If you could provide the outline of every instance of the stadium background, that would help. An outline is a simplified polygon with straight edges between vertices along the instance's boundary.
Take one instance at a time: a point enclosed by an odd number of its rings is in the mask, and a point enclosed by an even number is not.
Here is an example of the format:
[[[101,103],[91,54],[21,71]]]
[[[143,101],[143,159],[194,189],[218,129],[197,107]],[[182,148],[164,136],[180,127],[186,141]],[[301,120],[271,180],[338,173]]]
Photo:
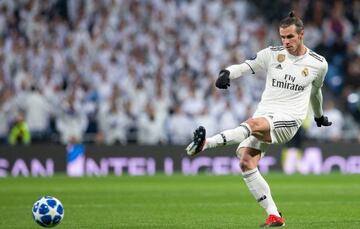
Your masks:
[[[138,152],[147,152],[147,146],[179,146],[177,152],[191,141],[193,130],[200,125],[206,126],[208,136],[234,127],[248,118],[256,108],[264,86],[265,74],[246,76],[234,81],[229,90],[217,90],[213,85],[220,69],[231,64],[239,63],[252,56],[259,50],[270,45],[279,45],[277,22],[293,8],[306,24],[305,41],[307,46],[328,59],[329,69],[323,89],[325,113],[334,124],[328,128],[316,128],[310,109],[308,117],[300,131],[286,147],[297,147],[301,158],[305,145],[323,148],[328,144],[341,145],[344,150],[356,153],[356,143],[360,142],[359,125],[360,47],[358,1],[275,1],[271,4],[267,1],[116,1],[0,1],[0,136],[2,151],[6,153],[8,145],[24,145],[33,146],[55,144],[66,153],[79,156],[92,146],[119,146],[115,153],[127,152],[127,146],[139,146]],[[10,171],[13,160],[8,159],[3,167]],[[330,152],[322,150],[324,154],[337,155],[343,152]],[[270,154],[281,154],[278,149],[269,151]],[[232,155],[231,150],[226,150],[225,154]]]
[[[280,44],[277,22],[293,8],[305,24],[305,42],[308,47],[326,58],[330,66],[323,89],[325,113],[334,124],[328,128],[316,128],[311,113],[300,131],[288,145],[271,147],[259,169],[266,175],[280,204],[286,211],[289,224],[296,228],[359,228],[359,178],[360,168],[359,144],[360,138],[360,13],[360,1],[280,0],[276,1],[190,0],[119,1],[115,0],[47,0],[1,0],[0,5],[0,175],[0,228],[36,228],[28,224],[31,219],[21,216],[30,214],[30,206],[39,196],[51,194],[61,199],[65,207],[65,228],[237,228],[239,221],[245,227],[251,228],[264,219],[263,214],[242,184],[233,147],[217,149],[195,158],[187,158],[183,147],[191,141],[193,130],[199,125],[205,125],[209,135],[236,126],[252,114],[260,98],[265,78],[264,74],[247,76],[233,81],[229,91],[216,90],[214,83],[220,69],[251,57],[262,48]],[[329,174],[325,176],[314,176],[310,174]],[[139,178],[131,175],[151,175]],[[294,218],[302,213],[302,219]],[[78,214],[79,209],[88,209]],[[101,176],[100,180],[91,177]]]
[[[192,130],[202,123],[207,129],[209,135],[236,126],[252,114],[259,100],[264,84],[264,75],[247,76],[234,81],[230,90],[224,91],[215,89],[214,82],[220,69],[231,64],[238,63],[254,55],[257,51],[270,45],[279,45],[277,22],[293,8],[306,24],[305,41],[307,46],[325,57],[330,64],[324,88],[325,113],[334,124],[329,128],[316,128],[310,113],[308,122],[304,126],[302,138],[329,141],[359,141],[359,102],[358,98],[360,67],[359,6],[359,1],[235,1],[75,1],[4,1],[0,2],[0,60],[1,64],[0,73],[1,108],[0,113],[0,137],[3,144],[7,144],[12,127],[17,120],[25,119],[31,135],[31,142],[50,142],[67,144],[75,142],[94,143],[107,145],[118,144],[137,144],[141,145],[172,144],[187,145],[192,136]],[[10,143],[16,144],[17,131],[13,131]]]

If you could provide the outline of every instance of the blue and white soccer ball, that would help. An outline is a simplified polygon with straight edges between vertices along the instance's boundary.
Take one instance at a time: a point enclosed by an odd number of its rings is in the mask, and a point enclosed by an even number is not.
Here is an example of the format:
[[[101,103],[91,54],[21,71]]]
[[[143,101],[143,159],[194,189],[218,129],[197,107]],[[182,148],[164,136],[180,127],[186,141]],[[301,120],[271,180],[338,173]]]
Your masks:
[[[45,196],[43,197],[42,197],[34,203],[32,210],[32,214],[35,221],[35,222],[44,227],[53,227],[59,224],[62,220],[64,216],[64,210],[63,206],[59,200],[57,198],[49,196]]]

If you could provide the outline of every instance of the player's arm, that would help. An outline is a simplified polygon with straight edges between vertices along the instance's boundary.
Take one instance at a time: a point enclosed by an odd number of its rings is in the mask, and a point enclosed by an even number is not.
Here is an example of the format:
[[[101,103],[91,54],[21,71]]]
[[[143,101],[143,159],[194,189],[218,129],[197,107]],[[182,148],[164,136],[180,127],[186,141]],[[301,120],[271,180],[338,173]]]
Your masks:
[[[235,79],[239,77],[250,73],[255,74],[255,71],[260,70],[265,70],[267,66],[267,62],[270,58],[269,59],[270,52],[269,48],[265,49],[264,49],[257,53],[257,55],[253,58],[249,60],[247,60],[243,63],[235,65],[232,65],[220,71],[218,79],[216,81],[216,87],[220,88],[221,89],[227,89],[230,85],[230,80]]]
[[[321,88],[322,87],[324,78],[327,72],[327,62],[323,70],[315,81],[313,82],[311,91],[311,95],[310,100],[312,108],[313,109],[315,122],[316,122],[318,127],[325,126],[330,126],[333,122],[329,122],[327,117],[323,115],[323,111],[322,107],[323,99]]]
[[[237,78],[243,75],[251,72],[251,69],[249,65],[245,63],[241,63],[243,64],[233,65],[232,65],[220,71],[218,79],[216,81],[216,87],[220,88],[221,89],[227,89],[230,85],[230,80]]]
[[[314,114],[315,118],[320,118],[322,115],[323,117],[323,110],[322,108],[323,98],[321,90],[322,89],[318,87],[313,85],[311,92],[311,96],[310,98],[311,104]]]

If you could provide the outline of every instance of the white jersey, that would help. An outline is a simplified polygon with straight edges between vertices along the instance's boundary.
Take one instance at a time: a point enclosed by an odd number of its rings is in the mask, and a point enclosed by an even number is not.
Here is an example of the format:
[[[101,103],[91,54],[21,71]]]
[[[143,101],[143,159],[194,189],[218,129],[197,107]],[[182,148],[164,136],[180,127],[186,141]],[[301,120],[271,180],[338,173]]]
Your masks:
[[[263,70],[267,72],[266,85],[256,112],[263,113],[283,113],[297,119],[304,120],[307,114],[311,92],[311,88],[314,86],[320,88],[323,84],[324,78],[327,72],[328,66],[325,58],[308,49],[303,56],[294,56],[288,53],[284,47],[279,46],[277,47],[269,47],[258,52],[254,58],[245,61],[245,63],[249,65],[253,73]]]

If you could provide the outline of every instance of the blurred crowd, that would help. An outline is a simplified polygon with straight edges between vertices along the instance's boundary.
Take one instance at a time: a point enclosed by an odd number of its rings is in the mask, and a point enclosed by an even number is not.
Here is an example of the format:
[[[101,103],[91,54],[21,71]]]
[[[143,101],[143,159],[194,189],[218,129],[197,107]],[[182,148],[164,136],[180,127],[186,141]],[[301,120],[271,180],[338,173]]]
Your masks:
[[[311,49],[326,57],[329,63],[329,70],[324,87],[324,112],[334,124],[328,128],[316,128],[311,112],[300,137],[333,141],[346,140],[359,142],[360,99],[360,1],[317,1],[303,0],[295,1],[175,0],[15,0],[1,0],[0,5],[0,138],[3,143],[15,144],[20,142],[27,144],[37,141],[49,141],[66,143],[85,142],[95,142],[101,144],[186,144],[191,140],[193,130],[199,125],[205,126],[209,136],[222,130],[235,127],[252,115],[260,98],[265,82],[265,73],[240,78],[233,81],[229,91],[217,90],[213,85],[220,69],[229,65],[239,63],[252,56],[259,50],[268,46],[280,44],[277,22],[292,9],[305,21],[305,43]]]

